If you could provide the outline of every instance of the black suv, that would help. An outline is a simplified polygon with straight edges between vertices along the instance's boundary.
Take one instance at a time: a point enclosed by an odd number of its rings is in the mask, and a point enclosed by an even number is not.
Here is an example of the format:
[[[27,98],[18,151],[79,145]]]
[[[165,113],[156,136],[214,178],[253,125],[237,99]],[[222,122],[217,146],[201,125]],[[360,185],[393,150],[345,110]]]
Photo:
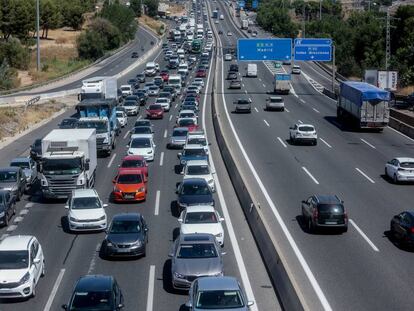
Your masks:
[[[236,72],[240,71],[239,70],[239,68],[237,64],[231,64],[229,68],[229,71]]]
[[[69,305],[62,305],[63,310],[101,310],[116,311],[120,310],[124,307],[123,296],[120,288],[114,277],[102,275],[86,275],[79,279],[76,285],[70,301]]]
[[[176,192],[177,194],[177,204],[180,211],[184,210],[187,206],[194,205],[209,205],[214,206],[214,202],[213,195],[211,189],[207,183],[204,178],[190,178],[183,180],[183,182],[178,184]]]
[[[305,201],[302,201],[302,219],[307,226],[310,233],[311,232],[319,228],[335,228],[339,229],[343,232],[346,232],[348,228],[348,217],[342,200],[341,200],[335,195],[313,195]]]

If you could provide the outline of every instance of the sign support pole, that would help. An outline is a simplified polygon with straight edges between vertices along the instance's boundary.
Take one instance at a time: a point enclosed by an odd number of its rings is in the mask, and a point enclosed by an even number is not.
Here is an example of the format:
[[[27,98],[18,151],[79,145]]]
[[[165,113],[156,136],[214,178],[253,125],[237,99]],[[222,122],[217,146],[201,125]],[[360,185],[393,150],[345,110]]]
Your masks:
[[[333,59],[332,66],[332,93],[335,93],[335,76],[336,72],[335,67],[335,46],[336,45],[332,44],[332,55]]]

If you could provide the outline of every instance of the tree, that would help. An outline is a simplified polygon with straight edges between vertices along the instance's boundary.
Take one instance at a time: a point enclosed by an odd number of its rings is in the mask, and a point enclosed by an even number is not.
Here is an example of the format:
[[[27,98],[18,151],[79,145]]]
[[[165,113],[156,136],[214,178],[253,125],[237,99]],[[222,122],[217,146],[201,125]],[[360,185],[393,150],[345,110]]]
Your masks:
[[[14,16],[19,17],[14,20],[12,27],[12,34],[18,38],[25,40],[27,40],[30,36],[29,32],[35,29],[35,6],[34,1],[26,0],[19,0],[14,2]]]
[[[140,17],[141,15],[141,4],[142,0],[131,0],[130,3],[130,7],[134,12],[136,16]]]
[[[115,3],[111,4],[105,3],[99,16],[108,20],[116,27],[118,28],[121,35],[122,41],[125,42],[129,40],[134,38],[137,29],[137,25],[134,12],[132,9],[120,4],[117,0]]]
[[[48,39],[48,33],[49,29],[54,29],[58,27],[59,27],[61,19],[61,15],[55,2],[51,0],[43,0],[40,4],[40,25],[42,29],[42,38]]]
[[[30,56],[28,48],[24,47],[17,38],[12,38],[5,42],[0,42],[0,60],[6,60],[8,65],[15,68],[23,70],[27,70],[30,60]]]
[[[84,21],[83,15],[85,12],[85,8],[79,3],[73,2],[75,3],[69,3],[67,2],[62,8],[61,13],[62,11],[62,25],[65,26],[73,28],[75,30],[80,30]]]
[[[0,32],[1,32],[4,39],[6,40],[10,37],[13,32],[13,26],[15,19],[16,21],[15,10],[15,4],[16,4],[14,0],[8,1],[10,0],[0,0],[1,2],[1,7],[0,7],[2,18],[0,21]]]
[[[86,59],[90,59],[95,60],[105,55],[105,42],[98,36],[96,32],[87,30],[80,35],[77,40],[77,44],[78,54],[80,58]]]
[[[275,0],[263,3],[259,7],[257,15],[257,20],[258,24],[266,30],[271,32],[275,35],[281,37],[288,37],[293,38],[297,36],[298,32],[298,26],[292,21],[287,8],[283,8],[284,4],[279,0]]]
[[[16,70],[10,67],[5,59],[3,59],[3,60],[0,64],[0,91],[7,90],[11,89],[17,86],[17,74]]]
[[[107,20],[102,18],[95,18],[89,27],[89,30],[93,32],[102,39],[103,43],[104,50],[110,50],[118,48],[121,44],[121,35],[119,29],[113,25]]]
[[[153,17],[155,17],[158,13],[159,0],[145,0],[145,2],[144,2],[147,8],[147,12],[148,16]]]

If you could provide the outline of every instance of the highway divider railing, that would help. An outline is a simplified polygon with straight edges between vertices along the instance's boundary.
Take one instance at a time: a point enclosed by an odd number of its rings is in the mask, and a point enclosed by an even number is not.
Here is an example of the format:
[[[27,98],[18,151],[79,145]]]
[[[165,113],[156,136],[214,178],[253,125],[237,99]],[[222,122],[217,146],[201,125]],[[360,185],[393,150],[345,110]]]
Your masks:
[[[303,305],[288,273],[284,262],[278,252],[277,243],[269,224],[267,222],[259,206],[255,204],[249,189],[246,184],[238,168],[221,130],[220,119],[216,109],[215,91],[216,85],[215,74],[213,80],[211,99],[211,105],[213,121],[213,125],[218,145],[224,162],[235,191],[259,250],[264,263],[277,295],[284,310],[295,311],[300,311],[304,310]],[[213,54],[216,60],[213,67],[213,72],[215,72],[218,56],[216,47]],[[218,37],[215,31],[213,31],[217,43]]]

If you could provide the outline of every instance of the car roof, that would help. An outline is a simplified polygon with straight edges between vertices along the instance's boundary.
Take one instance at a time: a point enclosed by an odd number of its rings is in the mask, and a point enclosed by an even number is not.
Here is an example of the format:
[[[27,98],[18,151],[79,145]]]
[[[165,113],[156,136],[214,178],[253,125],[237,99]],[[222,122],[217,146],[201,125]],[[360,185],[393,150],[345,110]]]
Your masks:
[[[187,109],[185,110],[181,110],[179,113],[179,114],[184,113],[194,113],[194,111],[192,110]]]
[[[398,160],[400,162],[414,162],[414,158],[404,157],[398,157],[394,159]]]
[[[315,195],[316,200],[317,198],[318,203],[323,204],[340,204],[342,203],[338,196],[334,195]]]
[[[115,214],[112,219],[112,221],[117,220],[139,220],[141,218],[141,214],[139,213],[133,212],[135,213],[123,213]]]
[[[213,206],[209,205],[190,205],[186,207],[186,213],[199,212],[214,212],[215,210],[215,208]]]
[[[298,123],[297,126],[300,127],[305,126],[309,126],[314,128],[315,127],[311,124],[304,124]]]
[[[30,162],[31,158],[29,157],[15,157],[17,158],[13,158],[10,162],[10,163],[15,162]]]
[[[12,236],[8,236],[3,239],[0,243],[0,249],[1,251],[10,250],[27,250],[30,242],[34,237],[30,235],[14,235]]]
[[[207,166],[209,165],[207,160],[190,160],[186,162],[186,166],[199,166],[204,165],[202,166],[207,165]]]
[[[100,291],[108,291],[112,290],[112,286],[114,278],[112,276],[98,275],[85,275],[80,278],[77,283],[75,289],[76,292]]]
[[[204,149],[204,146],[203,146],[199,144],[189,144],[191,145],[187,145],[183,148],[186,149]]]
[[[200,244],[201,243],[210,243],[215,242],[215,236],[211,234],[203,233],[192,233],[190,234],[180,234],[179,238],[181,239],[179,241],[181,245],[183,243],[189,244],[194,243]]]
[[[184,179],[182,183],[185,184],[207,184],[206,180],[203,178],[187,178],[189,179]]]
[[[72,198],[93,197],[98,197],[98,195],[95,189],[76,189],[72,191]]]
[[[125,156],[122,160],[122,161],[127,160],[144,160],[144,157],[140,155],[129,155]]]
[[[223,276],[221,277],[206,277],[198,278],[198,288],[200,291],[217,290],[238,290],[240,289],[239,284],[236,278],[227,276]]]

